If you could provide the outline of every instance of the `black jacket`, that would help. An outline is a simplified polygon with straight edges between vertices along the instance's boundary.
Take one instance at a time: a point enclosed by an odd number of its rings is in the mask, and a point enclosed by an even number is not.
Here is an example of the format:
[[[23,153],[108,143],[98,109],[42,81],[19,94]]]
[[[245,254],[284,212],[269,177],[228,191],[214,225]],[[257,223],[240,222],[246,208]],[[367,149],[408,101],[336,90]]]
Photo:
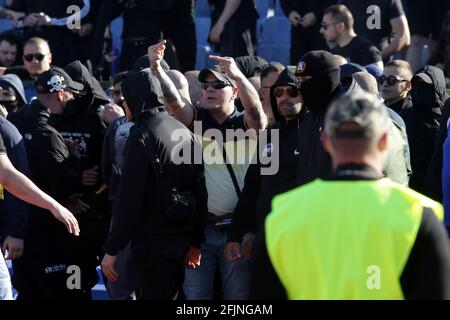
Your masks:
[[[271,105],[274,116],[277,122],[260,135],[256,156],[256,161],[252,161],[247,171],[244,182],[244,186],[235,210],[235,214],[228,232],[228,242],[241,242],[245,233],[255,233],[271,210],[271,202],[274,197],[295,187],[296,181],[295,172],[299,155],[297,148],[297,132],[302,125],[302,120],[307,112],[304,107],[297,118],[287,121],[279,114],[276,99],[273,93],[274,88],[283,85],[296,85],[295,75],[286,68],[280,75],[270,90]]]
[[[9,115],[9,119],[18,129],[24,138],[26,147],[31,178],[36,185],[44,191],[59,201],[63,201],[70,195],[80,192],[81,188],[81,165],[78,159],[69,155],[69,152],[60,133],[54,128],[51,120],[49,110],[36,99],[17,112]],[[32,205],[30,212],[45,212],[45,210]]]
[[[443,198],[442,187],[442,178],[443,156],[443,146],[448,134],[447,124],[449,120],[450,116],[450,99],[447,99],[445,103],[443,108],[442,115],[439,127],[439,131],[437,135],[432,158],[429,165],[427,175],[425,179],[425,186],[428,194],[427,195],[437,201],[442,202]]]
[[[434,147],[439,130],[439,126],[441,119],[442,111],[444,103],[447,98],[445,80],[442,70],[432,66],[427,66],[424,71],[433,81],[433,92],[421,91],[416,77],[413,77],[411,94],[412,98],[412,108],[408,108],[400,114],[405,121],[411,155],[412,175],[410,181],[410,187],[427,195],[430,194],[425,186],[425,179],[427,174],[428,166],[430,165]],[[440,163],[442,167],[442,151],[441,149]]]
[[[161,241],[161,250],[170,250],[168,242],[175,243],[178,250],[183,246],[193,245],[199,248],[201,243],[204,239],[203,228],[206,222],[207,212],[207,202],[203,168],[202,164],[197,165],[192,162],[184,162],[177,164],[172,157],[180,147],[196,152],[201,152],[201,147],[196,142],[192,133],[183,125],[165,112],[160,110],[164,102],[162,92],[158,80],[151,75],[148,69],[138,72],[131,72],[122,84],[122,90],[136,125],[129,136],[125,150],[125,156],[118,196],[113,212],[112,226],[105,250],[109,255],[114,255],[132,239],[133,246],[139,246],[143,243],[157,243]],[[173,188],[181,192],[190,192],[196,201],[195,212],[188,222],[182,224],[173,221],[167,214],[169,191]],[[172,132],[182,134],[183,138],[181,142],[177,139],[172,139]],[[195,153],[190,153],[193,158]]]

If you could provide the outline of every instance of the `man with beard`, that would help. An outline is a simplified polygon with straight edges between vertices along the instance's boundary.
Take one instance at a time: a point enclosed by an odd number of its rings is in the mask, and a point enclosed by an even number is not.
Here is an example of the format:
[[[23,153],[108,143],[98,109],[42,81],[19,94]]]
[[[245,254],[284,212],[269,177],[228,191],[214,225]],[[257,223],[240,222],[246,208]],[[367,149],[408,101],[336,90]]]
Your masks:
[[[302,104],[302,98],[299,91],[298,84],[293,71],[285,68],[271,87],[269,95],[270,103],[276,122],[261,135],[259,142],[265,144],[265,148],[258,148],[257,160],[251,164],[247,172],[243,190],[235,210],[235,216],[228,232],[228,241],[225,251],[225,257],[230,261],[235,261],[242,255],[250,261],[252,244],[255,233],[263,223],[266,216],[271,210],[271,202],[274,196],[296,187],[296,178],[292,173],[296,171],[298,159],[300,154],[297,149],[297,134],[306,110]],[[272,167],[276,171],[268,171]]]

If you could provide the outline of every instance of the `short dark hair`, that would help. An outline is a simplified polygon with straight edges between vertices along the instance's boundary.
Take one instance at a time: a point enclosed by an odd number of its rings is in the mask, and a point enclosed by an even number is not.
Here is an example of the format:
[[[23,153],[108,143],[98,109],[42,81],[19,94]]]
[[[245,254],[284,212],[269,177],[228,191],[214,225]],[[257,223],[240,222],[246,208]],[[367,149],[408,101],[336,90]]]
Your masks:
[[[261,80],[267,77],[270,73],[275,72],[280,73],[284,70],[285,66],[278,62],[270,62],[261,72],[260,76]]]
[[[4,41],[10,44],[10,45],[14,45],[18,47],[18,41],[15,37],[8,35],[4,35],[6,36],[0,36],[0,44],[3,40]]]
[[[117,73],[112,80],[112,86],[116,85],[116,84],[121,82],[125,79],[126,79],[128,75],[128,71],[123,71],[118,73]]]
[[[340,5],[333,5],[325,9],[324,14],[324,15],[329,14],[338,22],[340,22],[344,23],[346,29],[348,30],[354,27],[354,19],[352,14],[350,10],[344,5],[338,4]]]

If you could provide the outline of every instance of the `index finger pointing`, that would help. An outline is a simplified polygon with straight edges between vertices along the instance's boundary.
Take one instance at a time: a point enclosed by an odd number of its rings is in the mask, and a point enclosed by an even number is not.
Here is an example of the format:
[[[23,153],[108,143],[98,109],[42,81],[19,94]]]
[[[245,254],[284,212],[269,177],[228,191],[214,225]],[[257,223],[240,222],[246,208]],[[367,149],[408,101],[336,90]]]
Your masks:
[[[151,46],[150,48],[153,49],[161,49],[162,46],[166,44],[167,41],[165,40],[164,40],[160,41],[160,42],[156,44]]]
[[[223,62],[228,61],[227,58],[218,56],[216,55],[209,55],[209,59],[214,60],[212,61]]]

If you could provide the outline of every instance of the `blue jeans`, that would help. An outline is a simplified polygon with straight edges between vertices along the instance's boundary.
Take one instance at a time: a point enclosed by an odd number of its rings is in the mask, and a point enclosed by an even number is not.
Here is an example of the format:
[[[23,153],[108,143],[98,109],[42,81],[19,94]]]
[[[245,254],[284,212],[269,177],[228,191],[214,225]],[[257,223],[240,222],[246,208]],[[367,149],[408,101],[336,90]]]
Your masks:
[[[185,280],[183,288],[186,299],[191,300],[211,300],[213,297],[213,289],[216,267],[220,270],[223,291],[225,300],[246,300],[249,296],[249,262],[243,258],[235,262],[228,262],[224,255],[224,251],[227,241],[227,231],[216,231],[213,226],[207,225],[205,229],[205,241],[202,245],[201,250],[201,258],[200,267],[196,269],[186,269]]]
[[[12,300],[12,287],[9,273],[5,260],[1,251],[0,252],[0,300]]]

